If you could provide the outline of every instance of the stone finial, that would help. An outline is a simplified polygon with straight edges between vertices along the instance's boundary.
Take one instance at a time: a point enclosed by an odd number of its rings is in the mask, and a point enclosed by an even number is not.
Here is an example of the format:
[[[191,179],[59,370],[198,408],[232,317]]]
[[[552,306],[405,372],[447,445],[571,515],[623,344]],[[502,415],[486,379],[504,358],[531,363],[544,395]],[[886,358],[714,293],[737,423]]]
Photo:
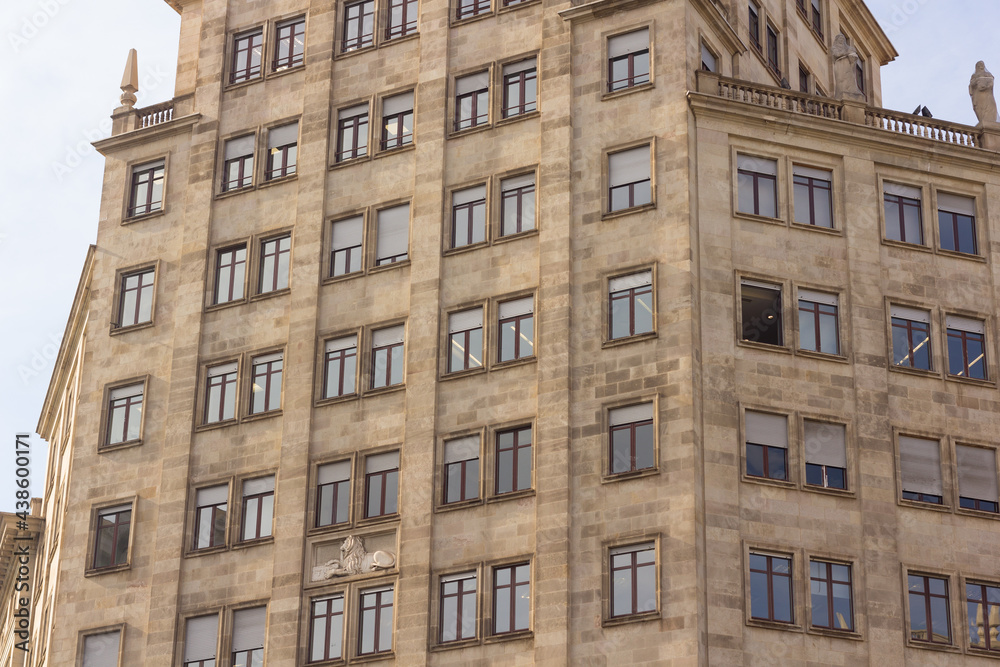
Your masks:
[[[137,53],[136,49],[131,49],[128,54],[127,61],[121,84],[121,89],[123,92],[120,99],[123,106],[129,109],[133,108],[137,100],[135,94],[138,90],[138,76]]]
[[[984,61],[979,61],[976,65],[976,69],[970,80],[969,92],[976,115],[981,124],[996,124],[998,120],[998,109],[994,94],[994,76],[987,70]]]

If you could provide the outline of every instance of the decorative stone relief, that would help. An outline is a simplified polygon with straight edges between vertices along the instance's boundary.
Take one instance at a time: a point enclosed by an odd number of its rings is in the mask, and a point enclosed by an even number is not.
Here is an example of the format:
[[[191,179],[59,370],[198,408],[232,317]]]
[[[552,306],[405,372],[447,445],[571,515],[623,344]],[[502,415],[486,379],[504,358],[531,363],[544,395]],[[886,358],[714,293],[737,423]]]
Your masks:
[[[979,61],[976,65],[976,69],[970,80],[969,91],[974,109],[980,123],[987,124],[995,124],[998,120],[998,111],[994,93],[994,76],[986,69],[984,61]]]
[[[348,535],[344,540],[340,548],[341,559],[332,559],[323,564],[314,567],[312,571],[312,581],[321,581],[336,577],[371,573],[380,570],[390,569],[396,565],[396,555],[388,551],[378,550],[369,553],[365,547],[364,539],[360,536]]]

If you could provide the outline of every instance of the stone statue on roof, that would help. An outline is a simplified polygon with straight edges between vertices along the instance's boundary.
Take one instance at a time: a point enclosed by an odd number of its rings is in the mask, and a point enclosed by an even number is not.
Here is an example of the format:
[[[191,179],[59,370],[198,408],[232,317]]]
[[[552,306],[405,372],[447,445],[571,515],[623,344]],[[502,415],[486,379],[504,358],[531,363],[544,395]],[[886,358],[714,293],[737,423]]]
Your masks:
[[[832,50],[832,55],[834,62],[834,73],[835,93],[836,99],[850,99],[864,101],[865,97],[858,84],[857,75],[857,68],[860,58],[856,48],[848,40],[842,32],[835,37]]]
[[[997,123],[998,119],[997,105],[994,94],[994,76],[986,69],[984,61],[979,61],[976,65],[976,69],[970,80],[969,91],[974,109],[980,123]]]

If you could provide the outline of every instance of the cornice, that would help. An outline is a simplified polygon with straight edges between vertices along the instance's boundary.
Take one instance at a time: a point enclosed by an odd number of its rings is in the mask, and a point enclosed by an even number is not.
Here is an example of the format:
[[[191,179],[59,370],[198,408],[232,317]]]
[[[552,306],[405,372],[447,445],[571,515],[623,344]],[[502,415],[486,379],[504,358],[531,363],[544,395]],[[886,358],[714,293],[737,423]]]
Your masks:
[[[862,33],[860,36],[865,44],[870,46],[873,50],[873,54],[879,61],[882,66],[889,65],[899,54],[880,25],[863,0],[841,0],[845,11],[852,26]]]
[[[707,22],[715,29],[717,34],[733,52],[740,55],[748,51],[748,48],[731,25],[719,6],[710,0],[691,0],[691,3]]]
[[[636,8],[664,1],[662,0],[594,0],[589,2],[559,11],[558,13],[565,21],[577,21],[582,22],[602,18],[613,13]]]
[[[138,129],[97,141],[92,144],[103,156],[109,157],[121,150],[188,131],[201,119],[201,113],[194,113],[159,124],[144,128]]]

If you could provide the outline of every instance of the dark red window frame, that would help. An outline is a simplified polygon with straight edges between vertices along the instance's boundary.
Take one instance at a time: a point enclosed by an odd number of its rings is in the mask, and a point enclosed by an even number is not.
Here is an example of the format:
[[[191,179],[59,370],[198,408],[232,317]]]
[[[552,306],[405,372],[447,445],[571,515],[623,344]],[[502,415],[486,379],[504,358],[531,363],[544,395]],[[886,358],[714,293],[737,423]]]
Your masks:
[[[305,18],[301,17],[277,24],[274,57],[272,64],[272,71],[277,71],[281,68],[290,68],[303,64],[305,47],[304,37],[305,33]]]
[[[396,468],[373,472],[366,471],[365,478],[365,518],[371,518],[383,516],[389,516],[398,513],[398,495],[399,467],[397,462]],[[372,481],[376,477],[380,477],[380,494],[377,508],[372,505],[370,495]],[[396,496],[397,511],[392,512],[386,512],[387,489],[392,482],[393,492]]]
[[[456,12],[456,19],[459,20],[489,12],[491,8],[491,0],[459,0],[458,6]]]
[[[808,94],[810,93],[809,79],[810,81],[810,74],[800,63],[799,70],[799,91]]]
[[[474,356],[471,349],[471,336],[473,332],[478,331],[482,332],[483,326],[449,333],[448,373],[466,370],[482,368],[483,365],[481,361],[476,365],[472,365],[472,360]],[[457,368],[452,365],[454,358],[453,352],[456,342],[464,350],[462,366]],[[482,350],[479,350],[480,357],[483,357]]]
[[[914,368],[923,368],[914,365],[915,355],[915,347],[921,343],[914,343],[914,333],[925,334],[926,341],[922,343],[927,349],[927,367],[922,370],[932,370],[933,365],[932,348],[932,342],[930,336],[930,324],[906,319],[898,317],[891,317],[891,324],[893,331],[900,329],[906,332],[908,347],[906,357],[909,361],[903,365],[902,361],[893,365]],[[893,350],[894,358],[896,351]]]
[[[809,225],[818,226],[816,212],[816,191],[822,190],[829,193],[827,199],[830,208],[829,213],[829,217],[832,225],[833,218],[832,203],[832,182],[801,175],[793,175],[794,188],[805,187],[808,193],[809,205]]]
[[[854,611],[853,580],[853,569],[850,563],[834,563],[818,560],[810,560],[810,582],[822,583],[826,585],[826,600],[828,625],[815,624],[810,614],[811,626],[829,630],[853,632],[855,628]],[[849,592],[850,615],[848,619],[849,627],[845,628],[838,627],[835,621],[834,597],[833,592],[835,584],[846,585]],[[841,565],[847,569],[847,580],[835,579],[832,565]],[[812,564],[818,564],[823,568],[824,576],[818,577],[812,576]]]
[[[386,40],[404,37],[416,32],[418,19],[418,0],[389,0],[388,15],[388,24],[385,34]],[[398,9],[399,18],[397,22],[395,13]]]
[[[165,162],[161,160],[154,163],[149,168],[133,170],[130,189],[130,198],[127,217],[135,217],[161,210],[162,206],[163,192],[162,188],[165,171]],[[158,183],[160,187],[160,198],[154,201],[154,188]],[[145,186],[144,196],[140,197],[140,189]]]
[[[233,651],[232,656],[232,663],[233,667],[249,667],[257,665],[263,665],[264,650],[260,648]]]
[[[751,617],[757,620],[764,620],[779,623],[794,623],[794,593],[792,571],[792,557],[777,556],[755,553],[750,555],[766,559],[766,565],[764,570],[754,568],[752,563],[749,568],[751,573],[763,573],[766,577],[767,585],[768,613],[767,617],[759,617],[753,616],[751,611]],[[788,621],[776,619],[775,608],[775,593],[774,579],[778,577],[788,578],[789,608],[792,618]],[[775,571],[774,560],[786,561],[788,565],[788,573]]]
[[[108,425],[105,444],[110,445],[120,444],[131,440],[128,437],[130,419],[133,418],[141,419],[141,408],[143,403],[144,391],[140,384],[139,393],[121,398],[109,400],[108,411]],[[120,409],[124,410],[122,430],[123,440],[112,442],[111,440],[112,426],[114,422],[115,412]],[[132,413],[134,409],[140,410],[139,416],[132,417]]]
[[[993,584],[987,584],[966,582],[966,601],[968,616],[970,647],[976,648],[996,653],[1000,651],[1000,638],[991,638],[991,630],[992,626],[990,622],[991,614],[991,608],[1000,608],[1000,586]],[[981,616],[984,622],[983,626],[978,626],[975,621],[979,616],[974,610],[981,605],[983,610]],[[981,640],[974,644],[972,633],[974,629]],[[996,591],[996,597],[989,596],[990,591]],[[978,591],[979,599],[974,598],[974,591]]]
[[[349,519],[349,507],[341,507],[339,500],[342,489],[346,487],[348,494],[347,506],[350,504],[349,496],[351,480],[347,479],[317,485],[316,500],[317,507],[315,524],[317,528],[346,523]],[[327,523],[322,522],[322,509],[325,497],[329,498],[331,522]],[[342,509],[345,519],[338,521],[337,517],[341,514]]]
[[[887,237],[890,224],[898,224],[899,236],[899,242],[909,243],[917,245],[924,245],[922,213],[920,200],[910,198],[899,195],[884,193],[884,203],[889,203],[896,204],[898,212],[898,219],[894,220],[890,220],[888,214],[886,217]],[[914,240],[906,239],[905,207],[916,208],[919,239]]]
[[[751,177],[752,178],[754,198],[753,201],[753,215],[762,215],[760,212],[760,197],[761,187],[763,186],[762,181],[769,181],[769,185],[774,195],[773,199],[777,206],[777,176],[743,169],[738,169],[738,174]]]
[[[411,144],[413,136],[412,131],[406,132],[407,121],[411,129],[413,125],[413,112],[411,108],[410,110],[391,115],[383,116],[382,123],[382,131],[380,145],[382,150],[390,150]],[[395,125],[395,133],[390,133],[390,129]]]
[[[477,482],[479,478],[478,473],[479,457],[444,464],[443,475],[444,479],[442,504],[449,504],[479,499],[478,485],[476,486],[475,495],[467,495],[469,477],[474,475]],[[454,489],[452,485],[452,470],[458,469],[457,479],[458,497],[450,499]],[[470,472],[470,465],[473,461],[476,465],[474,471]]]
[[[802,313],[806,313],[814,318],[814,325],[815,339],[813,342],[815,349],[811,351],[822,352],[821,320],[822,316],[830,317],[834,317],[835,339],[835,352],[832,354],[839,354],[841,349],[839,333],[839,307],[815,302],[800,298],[799,303],[800,318]],[[804,342],[800,340],[800,344],[804,349]]]
[[[123,275],[121,279],[121,289],[118,324],[120,328],[139,325],[152,321],[152,307],[153,291],[155,284],[155,269],[145,269]],[[131,315],[131,321],[126,321],[126,303],[131,292],[135,293],[134,311]],[[145,297],[150,300],[150,319],[140,321],[139,319]],[[129,283],[134,279],[138,279],[133,285]]]
[[[783,481],[788,481],[788,458],[787,449],[779,447],[767,445],[763,445],[747,441],[746,446],[747,450],[746,455],[749,461],[751,448],[760,448],[762,464],[762,475],[757,475],[750,473],[748,464],[747,476],[762,479],[771,479]],[[771,456],[778,456],[780,453],[783,476],[771,476]]]
[[[748,25],[749,29],[749,36],[751,43],[758,51],[762,50],[760,38],[760,20],[759,15],[760,9],[754,2],[750,2],[749,5]]]
[[[534,346],[533,341],[527,354],[522,354],[522,348],[521,333],[522,323],[526,320],[532,320],[532,334],[534,334],[534,323],[533,321],[534,313],[532,312],[500,320],[498,328],[498,338],[501,342],[498,345],[498,362],[511,361],[534,356]],[[505,350],[502,343],[504,325],[514,325],[514,349],[506,352],[512,352],[512,356],[505,356]]]
[[[503,95],[502,114],[503,118],[509,118],[535,111],[537,107],[537,68],[503,75]],[[536,82],[536,87],[532,99],[527,99],[528,87],[529,82]],[[512,94],[512,88],[516,89],[517,104],[511,104]]]
[[[463,615],[467,606],[471,604],[473,619],[476,615],[477,577],[475,573],[469,573],[463,577],[440,581],[439,643],[447,643],[476,638],[475,628],[471,637],[463,636]],[[446,600],[454,598],[456,606],[455,626],[451,629],[454,635],[453,639],[445,639],[446,624],[445,613]],[[453,588],[455,592],[448,592],[447,588]],[[471,581],[471,588],[467,587]]]
[[[262,70],[262,54],[258,54],[255,65],[253,55],[254,49],[262,49],[263,43],[263,29],[259,28],[254,30],[235,35],[233,41],[233,56],[231,61],[230,84],[240,83],[259,77]]]
[[[265,180],[274,180],[283,177],[292,175],[296,173],[297,157],[297,141],[272,148],[267,151],[265,174]]]
[[[773,70],[776,75],[781,76],[781,71],[779,57],[778,31],[769,24],[766,26],[767,40],[767,59],[769,67]]]
[[[362,1],[345,4],[344,9],[343,41],[341,51],[346,52],[372,46],[374,42],[374,0],[360,0]],[[366,19],[372,29],[368,32],[364,32]]]
[[[241,533],[239,541],[243,542],[261,539],[268,536],[262,536],[264,505],[264,499],[268,497],[274,498],[274,490],[270,491],[247,495],[243,495],[242,500],[241,525],[240,529]],[[246,535],[247,518],[251,501],[256,501],[255,514],[256,520],[253,535]],[[273,501],[272,504],[272,515],[271,520],[273,523]]]
[[[344,593],[330,595],[314,598],[310,602],[309,663],[338,659],[342,657],[342,636],[340,641],[341,647],[341,654],[332,655],[330,651],[330,639],[334,629],[335,618],[340,617],[341,636],[343,632],[344,610]],[[322,635],[325,639],[322,645],[322,654],[318,656],[313,651],[315,646],[317,621],[322,622]],[[340,611],[334,611],[334,603],[339,600],[340,604]],[[318,611],[319,606],[325,602],[325,609]]]
[[[619,474],[654,468],[656,463],[646,468],[638,468],[636,463],[637,457],[637,449],[638,441],[637,432],[640,427],[649,426],[653,426],[655,420],[649,419],[629,423],[610,426],[609,441],[609,459],[612,463],[611,474]],[[614,441],[615,443],[615,435],[626,430],[629,434],[629,468],[626,470],[614,470],[615,452]],[[655,451],[655,440],[649,445]],[[654,458],[651,454],[651,459]]]
[[[374,389],[391,386],[402,383],[392,383],[392,371],[393,353],[396,347],[402,349],[405,343],[399,342],[384,346],[372,348],[372,356],[371,379],[370,388]],[[383,379],[376,376],[376,372],[378,367],[378,359],[383,353],[385,356],[385,374]],[[376,384],[380,378],[385,383],[382,384]]]
[[[911,618],[910,639],[914,641],[942,645],[952,645],[952,637],[950,601],[949,587],[950,581],[946,578],[915,574],[909,573],[908,578],[908,603],[912,605],[913,597],[923,598],[927,628],[927,638],[913,636],[919,633],[913,629]],[[932,610],[932,599],[943,599],[946,611],[946,632],[944,641],[938,641],[934,640],[935,632]],[[944,581],[944,595],[932,593],[930,587],[930,580]],[[921,580],[923,591],[913,591],[914,580]]]
[[[241,156],[224,161],[223,191],[227,192],[249,187],[253,184],[253,176],[254,154],[251,152],[250,154]],[[235,178],[230,177],[235,166]]]
[[[271,407],[271,391],[273,382],[277,382],[279,386],[282,381],[283,367],[283,358],[265,362],[252,361],[251,383],[261,387],[263,402],[259,410],[254,409],[255,405],[254,396],[251,396],[250,414],[261,414],[280,408],[280,391],[279,395],[279,405]]]
[[[235,404],[236,398],[236,387],[238,376],[238,369],[228,373],[207,377],[207,385],[205,399],[205,423],[215,423],[235,418],[235,405],[233,411],[234,417],[228,419],[224,416],[226,412],[227,398],[231,399]],[[209,414],[211,392],[217,388],[219,392],[219,412],[217,416]]]
[[[821,6],[817,0],[812,0],[812,6],[811,19],[812,27],[819,36],[823,36],[823,30]]]
[[[952,234],[953,244],[952,248],[945,247],[944,238],[944,233],[941,234],[942,240],[941,245],[943,249],[971,255],[978,255],[978,242],[976,230],[976,217],[950,211],[938,210],[939,222],[939,228],[944,229],[946,224],[950,229]],[[965,220],[971,228],[971,232],[972,244],[971,248],[964,247],[961,241],[960,224],[960,220]]]
[[[493,594],[492,635],[502,635],[525,631],[530,628],[530,623],[522,627],[517,627],[516,610],[516,602],[518,593],[526,589],[530,592],[530,567],[528,562],[513,564],[493,568]],[[508,597],[509,611],[508,630],[498,630],[498,607],[501,596]],[[498,574],[505,570],[509,570],[509,584],[498,584]],[[527,574],[525,579],[517,579],[517,574],[523,568]]]
[[[342,221],[333,221],[331,228],[331,254],[330,277],[335,277],[360,272],[362,269],[364,257],[362,252],[363,244],[363,231],[361,241],[355,245],[338,248],[334,248],[332,238],[333,226]],[[341,264],[337,262],[340,257],[344,258],[342,264],[344,268],[343,272],[338,273],[337,269]],[[352,269],[353,261],[357,252],[358,264],[358,269]]]
[[[656,612],[656,610],[638,610],[639,595],[638,584],[640,568],[651,568],[654,572],[654,582],[656,565],[655,548],[649,545],[637,545],[632,551],[624,551],[610,555],[610,590],[611,594],[610,609],[610,618],[619,618]],[[628,611],[617,613],[614,604],[615,576],[621,570],[629,570],[631,580],[631,592],[630,596],[631,606]],[[638,555],[647,551],[654,553],[653,562],[638,564]],[[628,557],[626,564],[619,566],[615,562],[623,557]]]
[[[236,276],[238,269],[242,266],[245,277],[246,265],[246,245],[239,245],[218,250],[216,254],[216,269],[215,304],[220,304],[242,299],[245,287],[244,283],[236,283]],[[221,283],[223,270],[228,268],[228,286]],[[226,292],[226,298],[219,298],[223,288]]]
[[[652,295],[652,285],[645,285],[609,293],[609,310],[608,314],[609,338],[616,340],[647,333],[651,333],[652,329],[648,331],[636,331],[635,318],[636,304],[640,296]],[[628,304],[629,314],[629,328],[628,333],[620,336],[614,336],[613,319],[614,307],[618,301],[624,301]]]
[[[195,512],[195,528],[194,535],[193,550],[206,549],[225,544],[225,525],[228,501],[224,502],[207,505],[197,505]],[[207,511],[211,513],[210,519],[211,531],[208,539],[208,543],[204,546],[199,546],[201,536],[201,520],[202,514]],[[217,532],[220,516],[221,512],[222,527],[221,536]]]
[[[494,476],[494,495],[501,495],[532,489],[533,466],[532,455],[533,437],[531,425],[497,432],[496,437],[496,450]],[[500,487],[501,475],[501,468],[505,466],[509,460],[510,471],[511,489],[502,491]],[[529,465],[528,480],[519,479],[521,457],[528,457]],[[501,445],[503,435],[512,435],[510,447]]]
[[[451,236],[453,248],[462,247],[480,242],[473,241],[475,234],[475,224],[477,207],[482,215],[484,228],[483,235],[485,239],[485,222],[486,200],[484,191],[483,198],[461,204],[452,204],[452,225]],[[465,227],[467,242],[460,245],[458,243],[460,227]]]
[[[114,567],[127,563],[128,557],[128,543],[130,531],[132,509],[130,508],[114,512],[107,512],[98,509],[93,558],[93,569],[100,569]],[[110,562],[100,564],[101,546],[106,540],[110,540],[111,549]],[[118,542],[123,539],[125,543],[123,560],[119,562],[118,557],[122,550]],[[108,517],[114,517],[110,524],[104,524],[102,520]]]
[[[280,270],[281,261],[284,255],[289,273],[290,265],[288,255],[290,255],[291,239],[290,235],[284,235],[279,237],[263,240],[261,244],[261,266],[258,284],[258,293],[263,294],[285,289],[285,287],[279,287],[282,278]],[[273,268],[269,272],[264,269],[269,261],[273,264]],[[285,282],[287,286],[289,276],[285,275]]]
[[[394,601],[394,587],[390,586],[388,590],[363,590],[360,594],[358,633],[358,655],[371,655],[392,651],[392,638],[390,634],[388,648],[380,648],[385,638],[381,636],[381,617],[386,609],[392,610]],[[365,630],[364,612],[374,609],[373,630],[373,651],[363,652],[363,638]],[[389,599],[384,601],[387,594]]]
[[[986,359],[986,344],[985,335],[952,328],[947,328],[947,335],[949,342],[949,374],[956,377],[962,377],[985,380],[989,379]],[[982,370],[975,372],[980,374],[974,376],[971,366],[976,360],[970,358],[969,345],[970,341],[975,341],[983,352],[979,360]],[[961,346],[962,352],[960,362],[962,366],[962,371],[958,373],[952,371],[957,366],[952,363],[950,342],[957,340]]]
[[[529,194],[534,195],[535,191],[535,182],[531,183],[533,184],[507,190],[502,190],[501,197],[501,236],[506,236],[521,233],[525,222],[524,218],[523,205],[524,197]],[[507,217],[507,206],[514,206],[517,221],[514,231],[508,230],[506,225]],[[531,222],[531,229],[534,229],[534,219]]]
[[[330,398],[348,395],[345,391],[345,382],[350,376],[347,374],[346,367],[349,360],[353,359],[356,366],[357,360],[357,344],[355,346],[334,351],[325,352],[323,385],[324,389],[324,398]],[[335,364],[337,369],[336,373],[337,383],[337,393],[329,393],[331,375],[331,371]],[[350,394],[356,393],[353,390]]]
[[[340,162],[368,155],[368,111],[362,114],[338,119],[338,133],[336,161]]]
[[[646,55],[648,65],[649,49],[647,48],[608,59],[608,84],[609,92],[614,92],[638,86],[649,82],[650,69],[647,65],[646,72],[638,71],[636,67],[636,60],[639,56]],[[614,73],[615,65],[623,60],[627,62],[627,73],[624,79],[614,79]]]
[[[489,86],[456,96],[455,119],[455,130],[458,131],[488,124],[489,114]],[[462,116],[462,104],[465,99],[470,99],[470,112],[467,118]]]

